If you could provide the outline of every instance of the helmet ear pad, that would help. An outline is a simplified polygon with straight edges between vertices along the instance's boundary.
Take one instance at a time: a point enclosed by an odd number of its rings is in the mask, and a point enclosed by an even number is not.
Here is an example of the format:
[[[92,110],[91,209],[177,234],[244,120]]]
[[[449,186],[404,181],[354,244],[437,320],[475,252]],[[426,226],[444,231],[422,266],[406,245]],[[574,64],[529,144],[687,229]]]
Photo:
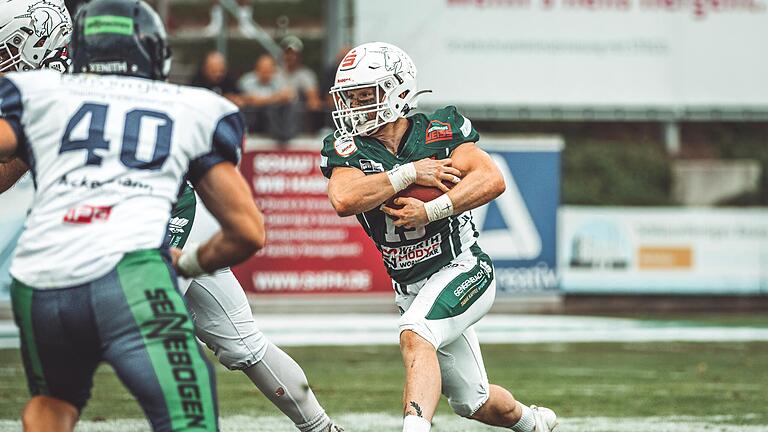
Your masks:
[[[415,100],[416,90],[413,85],[412,81],[407,81],[395,86],[395,87],[386,94],[385,102],[391,111],[395,113],[399,117],[404,117],[412,109],[416,107]]]
[[[153,72],[150,78],[159,80],[163,80],[167,79],[170,73],[171,63],[172,58],[171,55],[170,47],[156,35],[153,34],[149,35],[138,35],[141,40],[141,44],[147,52],[147,54],[151,60]]]

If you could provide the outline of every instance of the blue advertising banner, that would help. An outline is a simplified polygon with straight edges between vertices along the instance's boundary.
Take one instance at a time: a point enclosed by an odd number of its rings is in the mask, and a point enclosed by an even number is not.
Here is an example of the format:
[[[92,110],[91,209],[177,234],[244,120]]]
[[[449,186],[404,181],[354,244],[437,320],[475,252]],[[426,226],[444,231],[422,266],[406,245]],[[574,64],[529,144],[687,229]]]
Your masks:
[[[560,154],[564,144],[560,138],[500,139],[485,139],[481,140],[481,146],[490,153],[505,178],[506,191],[494,201],[473,211],[474,218],[482,233],[478,242],[485,252],[493,259],[496,271],[497,288],[499,293],[538,293],[558,291],[557,256],[557,227],[560,186]]]

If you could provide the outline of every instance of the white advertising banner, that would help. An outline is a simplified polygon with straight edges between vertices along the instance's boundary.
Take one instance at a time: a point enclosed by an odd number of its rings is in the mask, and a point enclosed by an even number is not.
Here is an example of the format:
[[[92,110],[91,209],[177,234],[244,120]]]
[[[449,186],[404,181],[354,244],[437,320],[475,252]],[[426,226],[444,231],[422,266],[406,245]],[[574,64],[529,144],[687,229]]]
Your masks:
[[[628,293],[669,294],[768,294],[768,209],[615,208],[566,206],[560,209],[559,265],[562,289],[567,293],[623,294]]]
[[[661,109],[768,109],[768,0],[392,0],[382,1],[358,0],[355,4],[355,42],[385,41],[399,46],[411,55],[419,70],[419,86],[435,91],[422,99],[430,106],[453,104],[468,107],[525,107]]]

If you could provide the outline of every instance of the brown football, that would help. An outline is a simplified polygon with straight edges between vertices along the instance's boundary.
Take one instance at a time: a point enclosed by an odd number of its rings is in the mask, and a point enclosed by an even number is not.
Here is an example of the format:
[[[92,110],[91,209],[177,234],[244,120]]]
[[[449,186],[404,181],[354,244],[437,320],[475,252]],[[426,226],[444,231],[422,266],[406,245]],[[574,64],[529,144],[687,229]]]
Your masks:
[[[394,209],[401,209],[403,206],[393,204],[395,199],[401,197],[408,197],[415,198],[423,202],[428,202],[444,194],[444,192],[436,187],[419,185],[414,183],[394,195],[384,203],[386,206]],[[454,186],[454,183],[444,180],[442,183],[450,189]]]

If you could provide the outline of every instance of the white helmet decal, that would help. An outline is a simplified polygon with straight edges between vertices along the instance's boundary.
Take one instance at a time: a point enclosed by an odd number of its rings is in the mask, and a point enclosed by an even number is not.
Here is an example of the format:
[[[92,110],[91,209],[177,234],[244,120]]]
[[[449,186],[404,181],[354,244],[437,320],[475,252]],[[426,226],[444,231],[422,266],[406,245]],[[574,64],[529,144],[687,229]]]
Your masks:
[[[56,4],[43,0],[29,6],[27,14],[14,17],[17,18],[23,18],[27,17],[32,18],[32,23],[36,37],[48,37],[52,35],[58,27],[62,27],[62,34],[70,34],[72,31],[72,25],[67,12],[64,6]]]
[[[39,68],[49,56],[67,45],[73,29],[71,18],[64,5],[63,0],[7,0],[0,11],[0,72],[31,70]]]
[[[411,59],[402,49],[387,43],[375,42],[361,45],[351,50],[342,60],[337,71],[335,84],[330,91],[337,109],[331,114],[337,127],[336,138],[370,134],[386,123],[393,122],[404,116],[416,106],[418,94],[423,93],[416,90],[416,68]],[[367,98],[364,104],[355,97],[358,92],[362,92]]]

